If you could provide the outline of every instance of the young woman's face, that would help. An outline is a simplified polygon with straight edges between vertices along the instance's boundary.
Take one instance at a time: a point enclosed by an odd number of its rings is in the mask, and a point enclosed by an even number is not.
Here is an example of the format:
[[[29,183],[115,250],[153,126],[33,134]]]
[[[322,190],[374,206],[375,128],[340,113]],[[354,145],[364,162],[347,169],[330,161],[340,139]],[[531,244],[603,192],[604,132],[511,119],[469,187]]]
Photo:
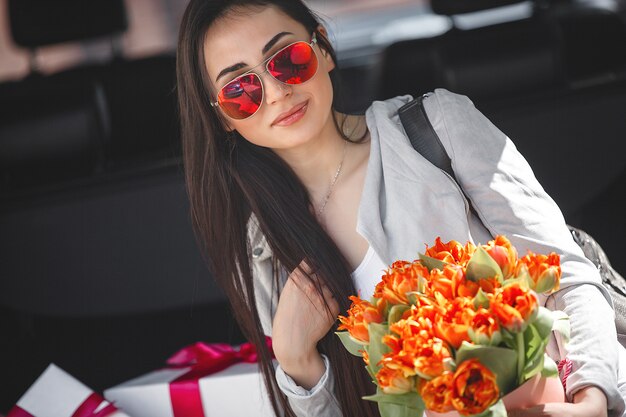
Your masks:
[[[311,79],[301,84],[286,85],[278,81],[266,72],[264,65],[257,66],[277,51],[290,44],[299,41],[310,42],[312,35],[304,26],[274,7],[268,7],[261,9],[246,9],[241,13],[231,13],[214,23],[207,32],[204,44],[205,63],[209,78],[212,84],[211,101],[217,101],[217,92],[235,77],[252,69],[262,80],[264,97],[260,107],[255,114],[244,120],[233,119],[223,113],[229,128],[236,130],[249,141],[260,146],[276,149],[287,149],[305,143],[313,138],[332,122],[331,113],[333,94],[329,73],[335,67],[332,58],[316,44],[313,48],[318,62],[317,72]],[[224,72],[228,67],[238,68],[233,71]],[[223,111],[215,106],[216,111]]]

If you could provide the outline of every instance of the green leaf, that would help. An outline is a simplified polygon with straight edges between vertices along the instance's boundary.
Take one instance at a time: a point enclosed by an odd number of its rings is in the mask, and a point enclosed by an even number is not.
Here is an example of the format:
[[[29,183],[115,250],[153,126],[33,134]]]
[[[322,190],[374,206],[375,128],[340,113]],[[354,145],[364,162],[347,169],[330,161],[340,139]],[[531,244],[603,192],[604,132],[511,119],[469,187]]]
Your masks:
[[[490,338],[486,333],[478,333],[470,327],[468,330],[468,334],[473,344],[480,345],[498,346],[502,341],[502,335],[500,331],[495,331]]]
[[[505,346],[511,349],[516,349],[516,346],[515,335],[509,331],[503,328],[500,329],[500,330],[502,338],[502,342],[503,342]]]
[[[413,305],[419,304],[418,303],[418,298],[423,296],[423,293],[421,293],[418,291],[414,291],[410,292],[407,292],[406,295],[410,304]]]
[[[400,405],[408,407],[414,410],[424,410],[425,407],[420,395],[416,392],[411,392],[403,394],[386,394],[379,388],[376,393],[376,394],[368,396],[362,397],[363,399],[380,403],[386,403]]]
[[[551,312],[554,321],[553,322],[552,330],[560,334],[564,343],[568,343],[570,339],[570,324],[569,317],[562,311],[556,310]]]
[[[544,354],[544,361],[543,368],[541,374],[544,377],[558,377],[558,368],[556,363],[546,354]]]
[[[517,333],[516,336],[517,346],[516,344],[517,362],[517,380],[518,386],[522,382],[521,378],[523,374],[523,371],[525,364],[526,346],[524,342],[524,337],[523,333]]]
[[[527,349],[525,353],[525,362],[521,377],[520,382],[525,380],[533,376],[537,373],[540,372],[543,367],[543,357],[548,340],[539,338],[536,330],[533,326],[529,326],[525,333],[525,340],[526,338],[526,334],[532,333],[532,341],[527,343],[526,342]]]
[[[479,346],[470,344],[464,341],[458,350],[456,356],[456,363],[457,367],[465,360],[473,358],[477,358],[480,362],[491,370],[495,374],[498,386],[503,396],[511,391],[516,387],[517,373],[516,369],[517,359],[517,351],[507,348],[491,346]]]
[[[546,308],[540,306],[536,316],[531,324],[535,327],[537,331],[541,338],[548,338],[552,331],[555,318],[554,314]]]
[[[399,305],[394,305],[389,312],[388,321],[389,324],[392,324],[402,319],[402,315],[408,310],[410,309],[410,305],[397,304]]]
[[[524,332],[524,346],[526,347],[525,356],[525,362],[522,373],[519,380],[521,382],[530,378],[542,371],[544,364],[544,355],[546,347],[549,341],[553,323],[553,316],[551,311],[545,308],[540,307],[534,321],[530,323]]]
[[[482,413],[471,416],[474,417],[507,417],[507,412],[502,399],[500,399],[490,407]]]
[[[444,267],[447,263],[438,259],[430,257],[420,253],[419,256],[420,261],[424,264],[429,271],[433,269],[438,269],[443,271]]]
[[[393,403],[379,402],[378,404],[379,412],[381,417],[423,417],[423,409],[419,410],[420,409],[411,408],[404,405],[395,404]]]
[[[556,276],[552,274],[544,274],[543,279],[539,279],[535,286],[534,290],[538,293],[545,293],[552,290],[554,287],[556,283]]]
[[[543,371],[544,367],[544,361],[545,353],[539,350],[539,353],[526,362],[522,375],[518,382],[522,383],[531,378],[537,374]],[[543,349],[545,351],[545,345]]]
[[[488,298],[481,288],[479,288],[476,295],[473,300],[473,304],[475,309],[477,309],[480,307],[487,309],[489,308],[490,303]]]
[[[515,277],[509,278],[507,279],[502,282],[502,287],[505,287],[512,284],[516,283],[520,285],[521,287],[526,288],[532,288],[532,281],[529,283],[528,278],[530,280],[529,275],[527,280],[524,276],[517,276],[519,277]]]
[[[491,278],[496,277],[499,282],[503,282],[503,274],[499,266],[495,261],[483,248],[479,246],[468,263],[466,271],[466,277],[472,281],[477,282],[481,279],[486,278]]]
[[[531,323],[523,333],[523,342],[525,349],[525,358],[526,362],[530,361],[536,356],[538,352],[543,355],[542,346],[544,342],[544,338],[542,338],[535,326]]]
[[[358,341],[351,336],[347,330],[342,332],[334,332],[340,339],[342,343],[348,352],[355,356],[362,357],[362,353],[358,350],[363,350],[366,344]]]
[[[424,414],[424,410],[420,410],[402,405],[390,403],[378,403],[378,411],[381,417],[422,417]]]
[[[389,333],[389,326],[385,324],[370,323],[368,328],[370,339],[370,343],[367,351],[369,355],[370,365],[372,371],[375,375],[380,368],[377,364],[382,358],[384,354],[390,351],[390,348],[382,342],[382,338]]]

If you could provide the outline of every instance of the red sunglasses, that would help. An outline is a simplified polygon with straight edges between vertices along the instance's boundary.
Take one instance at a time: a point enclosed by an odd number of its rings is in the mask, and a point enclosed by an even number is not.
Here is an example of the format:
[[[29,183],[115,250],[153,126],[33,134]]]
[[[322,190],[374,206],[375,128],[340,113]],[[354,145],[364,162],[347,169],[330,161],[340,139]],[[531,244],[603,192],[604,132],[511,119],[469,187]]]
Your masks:
[[[279,50],[256,67],[264,64],[267,72],[275,79],[285,84],[301,84],[311,79],[316,73],[318,66],[318,61],[313,46],[317,42],[315,32],[310,43],[300,41],[292,43]],[[216,102],[211,102],[211,106],[215,107],[219,106],[225,114],[234,119],[242,120],[252,116],[258,111],[263,101],[264,96],[263,85],[259,74],[255,73],[251,70],[235,78],[220,89]]]

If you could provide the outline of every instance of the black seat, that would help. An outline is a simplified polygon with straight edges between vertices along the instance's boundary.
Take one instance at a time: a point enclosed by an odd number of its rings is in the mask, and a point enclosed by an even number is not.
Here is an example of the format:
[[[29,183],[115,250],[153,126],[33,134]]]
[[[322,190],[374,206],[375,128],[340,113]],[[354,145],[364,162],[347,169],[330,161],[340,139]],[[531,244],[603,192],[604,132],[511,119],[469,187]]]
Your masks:
[[[40,75],[35,67],[30,76],[23,80],[0,85],[0,109],[9,108],[0,117],[0,162],[4,162],[0,172],[0,193],[5,194],[18,190],[35,189],[76,180],[87,181],[96,173],[105,174],[172,163],[181,154],[174,92],[175,78],[175,58],[171,53],[134,60],[124,59],[114,47],[109,62],[82,65],[51,75]],[[8,4],[12,35],[16,45],[34,52],[36,48],[61,42],[79,42],[108,36],[115,45],[115,39],[128,28],[123,0],[97,0],[86,2],[79,0],[61,0],[53,2],[42,0],[10,0]]]
[[[161,55],[135,60],[117,59],[101,69],[101,78],[111,118],[111,142],[106,151],[107,170],[112,171],[148,164],[152,162],[172,159],[181,155],[181,148],[176,106],[175,83],[175,57],[171,55]]]
[[[389,47],[384,51],[379,96],[384,98],[406,93],[419,94],[441,87],[479,99],[505,97],[547,87],[564,86],[561,60],[554,41],[555,35],[552,29],[540,19],[526,19],[521,21],[496,25],[467,31],[453,29],[445,34],[431,39],[401,41]]]
[[[22,81],[0,85],[0,200],[5,200],[27,188],[35,188],[73,179],[89,177],[101,170],[103,163],[103,150],[108,139],[108,121],[101,88],[96,83],[59,76],[42,77],[34,76]]]
[[[542,8],[537,6],[530,18],[471,29],[454,29],[434,38],[403,41],[391,45],[384,51],[381,65],[378,98],[382,99],[408,93],[420,94],[438,87],[444,87],[479,100],[495,100],[549,90],[557,91],[621,79],[626,73],[626,25],[619,15],[608,10],[586,7],[574,7]],[[447,0],[433,0],[433,10],[450,15],[475,11],[516,2],[512,0],[492,0],[465,2],[451,2]]]

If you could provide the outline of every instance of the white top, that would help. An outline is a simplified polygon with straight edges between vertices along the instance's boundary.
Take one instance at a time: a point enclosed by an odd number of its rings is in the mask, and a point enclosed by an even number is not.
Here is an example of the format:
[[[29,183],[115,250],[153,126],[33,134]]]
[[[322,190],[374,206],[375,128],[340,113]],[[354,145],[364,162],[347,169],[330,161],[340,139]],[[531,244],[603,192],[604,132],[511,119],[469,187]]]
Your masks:
[[[372,246],[369,246],[366,254],[358,267],[351,273],[355,286],[357,290],[357,294],[361,299],[368,300],[372,297],[376,284],[380,281],[384,271],[388,268],[375,251]]]

